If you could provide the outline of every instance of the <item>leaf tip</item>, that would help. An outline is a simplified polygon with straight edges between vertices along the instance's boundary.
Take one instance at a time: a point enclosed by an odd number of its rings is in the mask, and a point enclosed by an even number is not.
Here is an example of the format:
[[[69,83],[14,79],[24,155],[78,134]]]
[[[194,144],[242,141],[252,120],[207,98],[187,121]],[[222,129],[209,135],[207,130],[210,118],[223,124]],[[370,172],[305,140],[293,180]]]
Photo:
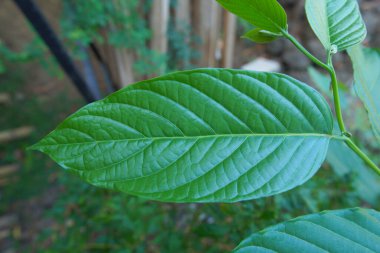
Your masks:
[[[26,150],[29,151],[38,151],[43,152],[43,150],[42,146],[41,141],[38,142],[32,145],[27,147]]]

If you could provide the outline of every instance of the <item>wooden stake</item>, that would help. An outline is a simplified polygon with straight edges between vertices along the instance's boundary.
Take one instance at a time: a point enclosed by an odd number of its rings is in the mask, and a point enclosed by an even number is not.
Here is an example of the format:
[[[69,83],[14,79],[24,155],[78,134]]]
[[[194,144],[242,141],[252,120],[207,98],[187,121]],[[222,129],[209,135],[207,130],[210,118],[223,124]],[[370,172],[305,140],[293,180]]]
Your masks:
[[[195,10],[193,14],[194,26],[196,33],[201,37],[202,41],[202,45],[200,48],[202,55],[202,57],[198,63],[199,66],[206,67],[217,67],[216,55],[218,47],[218,39],[220,34],[221,22],[221,14],[222,9],[216,1],[194,0],[194,4]]]
[[[0,143],[3,143],[19,139],[22,139],[28,137],[34,130],[34,128],[30,126],[23,126],[25,127],[21,127],[14,129],[8,130],[0,132]]]
[[[5,93],[0,93],[0,104],[9,104],[11,101],[11,96],[9,94]]]
[[[12,174],[18,171],[19,169],[19,165],[17,164],[9,164],[11,165],[0,166],[0,177],[7,176],[10,174]]]
[[[114,50],[114,53],[116,61],[117,68],[118,70],[121,87],[124,87],[135,82],[135,80],[133,70],[134,57],[131,51],[126,49],[119,48]]]
[[[167,53],[168,44],[167,35],[169,16],[169,8],[170,0],[154,0],[152,4],[150,26],[152,33],[151,45],[151,49],[159,53],[163,54]],[[166,67],[165,66],[160,69],[160,73],[156,74],[161,74],[165,72]]]
[[[235,41],[236,37],[236,16],[229,12],[225,11],[224,12],[224,33],[223,54],[223,67],[226,68],[231,68],[233,67],[234,57]]]
[[[175,21],[176,29],[181,30],[185,29],[187,25],[188,26],[189,26],[191,21],[191,14],[190,1],[188,0],[179,0],[177,3],[175,17]]]

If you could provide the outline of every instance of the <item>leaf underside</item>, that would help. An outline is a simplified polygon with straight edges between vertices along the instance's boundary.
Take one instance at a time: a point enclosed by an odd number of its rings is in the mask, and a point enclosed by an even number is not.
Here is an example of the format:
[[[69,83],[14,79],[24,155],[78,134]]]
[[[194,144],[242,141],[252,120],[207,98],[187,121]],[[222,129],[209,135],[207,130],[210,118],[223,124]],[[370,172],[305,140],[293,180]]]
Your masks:
[[[288,190],[305,182],[316,172],[325,158],[332,130],[332,116],[328,104],[315,90],[296,80],[281,74],[263,73],[235,70],[213,69],[200,69],[191,71],[179,72],[132,85],[111,95],[104,100],[88,105],[71,116],[33,148],[46,153],[63,167],[78,174],[82,178],[93,185],[121,191],[154,200],[176,202],[232,202],[268,196]]]
[[[252,30],[243,35],[242,38],[244,38],[248,39],[257,43],[266,43],[271,42],[277,39],[278,39],[279,36],[272,35],[270,34],[264,33],[262,29],[258,28],[256,28]]]
[[[361,43],[365,38],[367,33],[364,21],[363,21],[358,4],[356,0],[306,0],[305,8],[308,20],[314,32],[327,50],[331,50],[333,44],[338,47],[338,51],[342,51],[354,45]]]
[[[275,0],[217,0],[225,9],[244,19],[256,27],[261,29],[275,33],[280,33],[284,30],[287,30],[287,16],[285,11],[279,3]]]
[[[251,236],[242,242],[234,252],[237,253],[246,253],[250,252],[261,253],[272,253],[276,252],[287,253],[292,253],[296,252],[303,253],[339,253],[352,252],[369,253],[380,252],[380,213],[376,211],[367,209],[356,208],[350,209],[331,211],[325,211],[321,213],[304,216],[273,226]]]
[[[380,92],[380,51],[377,49],[365,48],[359,45],[348,50],[349,55],[353,64],[354,71],[355,85],[356,91],[359,97],[365,106],[368,112],[369,117],[373,130],[378,140],[380,141],[380,98],[379,100]]]

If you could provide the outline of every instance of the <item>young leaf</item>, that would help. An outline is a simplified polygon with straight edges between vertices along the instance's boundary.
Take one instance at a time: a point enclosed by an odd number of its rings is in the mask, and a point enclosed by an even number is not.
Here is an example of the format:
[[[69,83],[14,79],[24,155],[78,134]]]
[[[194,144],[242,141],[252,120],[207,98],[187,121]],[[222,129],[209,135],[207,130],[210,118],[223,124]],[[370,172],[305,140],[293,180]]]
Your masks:
[[[329,252],[333,253],[346,252],[358,252],[367,253],[380,252],[380,213],[376,211],[368,209],[355,208],[351,209],[329,211],[325,211],[321,213],[303,216],[274,226],[252,235],[241,243],[234,251],[236,253],[259,252],[267,253],[278,252],[303,252],[324,253]]]
[[[366,28],[363,20],[362,19],[358,4],[356,0],[306,0],[305,8],[308,20],[313,30],[326,49],[327,50],[332,50],[333,46],[336,46],[338,51],[342,51],[354,45],[361,43],[366,36]]]
[[[233,202],[273,195],[293,188],[305,182],[316,172],[325,158],[332,131],[332,114],[326,101],[314,90],[305,84],[281,74],[251,72],[247,71],[218,69],[201,69],[192,71],[178,72],[135,84],[113,94],[101,101],[90,104],[68,118],[54,131],[33,147],[49,155],[64,168],[74,172],[91,184],[161,201],[180,202]]]
[[[276,33],[280,33],[284,30],[287,30],[287,16],[285,11],[279,3],[275,0],[217,0],[224,8],[249,22],[258,28],[271,32]]]
[[[380,93],[380,50],[367,48],[363,48],[359,45],[348,50],[349,55],[353,64],[354,71],[355,87],[358,95],[364,104],[368,112],[369,118],[373,129],[375,134],[380,141],[380,101],[379,97]]]
[[[275,40],[279,37],[281,37],[281,34],[268,33],[268,32],[259,28],[256,28],[252,30],[243,35],[242,38],[245,38],[257,43],[267,43]]]

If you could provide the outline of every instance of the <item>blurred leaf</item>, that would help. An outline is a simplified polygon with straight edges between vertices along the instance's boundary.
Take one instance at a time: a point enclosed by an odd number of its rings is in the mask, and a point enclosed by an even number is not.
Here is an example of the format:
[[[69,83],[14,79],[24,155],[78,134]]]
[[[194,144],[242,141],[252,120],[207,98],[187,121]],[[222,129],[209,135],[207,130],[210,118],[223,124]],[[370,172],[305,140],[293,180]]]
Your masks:
[[[63,167],[78,174],[84,180],[94,185],[117,190],[139,196],[161,201],[182,202],[230,202],[265,197],[289,190],[302,184],[315,174],[325,158],[332,131],[332,116],[329,106],[321,95],[307,85],[287,76],[279,74],[220,69],[201,69],[190,71],[178,72],[132,85],[111,95],[104,100],[90,104],[68,118],[54,131],[33,147],[49,155]]]
[[[252,30],[243,35],[242,38],[245,38],[257,43],[267,43],[275,40],[279,37],[281,37],[281,35],[277,35],[272,33],[269,33],[265,30],[263,30],[259,28],[256,28]]]
[[[310,66],[309,68],[308,66],[308,73],[312,81],[317,88],[319,90],[323,93],[322,94],[330,98],[331,100],[332,96],[332,92],[330,88],[331,78],[328,76],[323,74],[319,71],[315,69],[316,68]]]
[[[232,0],[217,0],[225,9],[246,20],[256,27],[270,32],[276,33],[280,33],[284,30],[287,30],[287,16],[285,11],[279,3],[275,0],[238,0],[240,1]]]
[[[311,252],[315,253],[336,252],[380,252],[380,213],[373,210],[357,208],[332,211],[325,211],[321,213],[303,216],[268,228],[258,233],[252,235],[245,240],[238,246],[234,252],[238,253],[259,252],[265,253],[278,252]]]
[[[306,10],[308,20],[313,30],[323,45],[328,51],[332,50],[332,45],[336,46],[338,51],[342,51],[363,41],[366,36],[366,28],[363,20],[362,19],[358,4],[356,0],[306,0],[305,8]]]
[[[357,156],[351,149],[347,147],[345,143],[336,141],[332,141],[330,145],[329,150],[327,154],[327,162],[331,165],[333,169],[338,175],[343,176],[349,175],[353,176],[353,185],[356,191],[361,198],[374,205],[379,202],[380,192],[380,178],[370,169],[363,163],[362,159]]]
[[[380,141],[380,70],[380,52],[378,49],[364,48],[359,45],[348,50],[354,69],[355,87],[358,95],[364,104],[368,112],[369,117],[373,130],[379,141]]]
[[[308,67],[308,73],[314,84],[321,93],[328,98],[332,103],[333,99],[333,96],[332,91],[330,88],[331,84],[331,80],[330,76],[323,74],[319,71],[313,67]],[[343,109],[347,109],[349,108],[349,104],[347,100],[346,96],[349,90],[348,89],[345,84],[339,81],[338,80],[339,91],[340,95],[341,105]]]

